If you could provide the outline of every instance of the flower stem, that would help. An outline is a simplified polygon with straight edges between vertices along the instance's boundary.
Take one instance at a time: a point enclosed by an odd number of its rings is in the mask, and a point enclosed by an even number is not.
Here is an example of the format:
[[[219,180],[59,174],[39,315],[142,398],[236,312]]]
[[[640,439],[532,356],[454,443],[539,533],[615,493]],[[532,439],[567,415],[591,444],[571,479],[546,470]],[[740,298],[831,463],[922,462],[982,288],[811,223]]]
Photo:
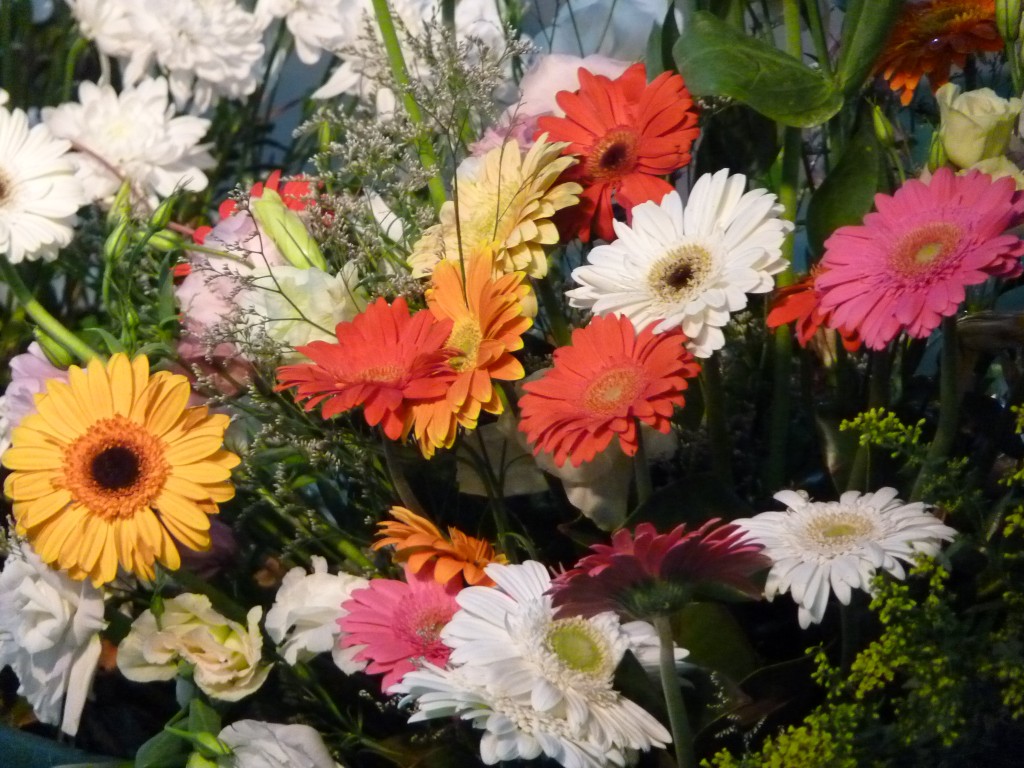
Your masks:
[[[678,768],[696,768],[697,764],[693,749],[692,736],[676,670],[673,635],[669,616],[664,614],[653,617],[653,622],[658,634],[660,647],[659,664],[660,676],[671,728]]]
[[[940,406],[938,423],[935,434],[915,483],[910,497],[910,501],[918,501],[934,475],[941,469],[949,455],[955,439],[958,421],[959,400],[957,382],[958,344],[956,330],[956,317],[945,317],[942,322],[942,343],[940,369]]]
[[[0,277],[8,286],[27,313],[42,331],[83,362],[87,362],[100,355],[74,334],[42,306],[25,284],[16,270],[4,256],[0,256]]]
[[[637,450],[634,456],[634,471],[638,506],[644,504],[651,496],[653,492],[653,486],[648,458],[641,423],[636,419]]]
[[[394,489],[402,503],[406,508],[420,516],[425,516],[425,510],[419,502],[400,465],[399,459],[392,443],[387,437],[383,435],[382,439],[383,451],[387,467]]]
[[[733,480],[731,461],[732,453],[726,420],[724,401],[724,388],[719,357],[714,355],[703,362],[701,380],[705,409],[705,417],[711,448],[711,459],[713,475],[726,487],[731,487]]]
[[[410,120],[414,126],[421,128],[424,122],[421,110],[410,89],[410,80],[388,0],[372,0],[373,9],[386,51],[393,76],[400,90],[403,103]],[[439,163],[432,142],[422,133],[414,141],[423,168],[433,174],[428,182],[428,191],[435,210],[439,210],[447,198],[443,182],[439,174]]]
[[[534,279],[532,283],[547,318],[553,339],[558,346],[566,346],[570,344],[572,330],[564,314],[560,303],[548,279]]]

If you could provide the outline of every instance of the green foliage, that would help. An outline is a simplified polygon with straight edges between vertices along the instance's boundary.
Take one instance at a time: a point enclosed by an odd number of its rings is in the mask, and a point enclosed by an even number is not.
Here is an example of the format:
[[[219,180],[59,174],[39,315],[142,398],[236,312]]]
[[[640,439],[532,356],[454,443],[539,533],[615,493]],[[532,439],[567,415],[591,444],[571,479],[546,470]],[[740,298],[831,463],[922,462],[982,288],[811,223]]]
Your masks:
[[[851,430],[859,433],[859,445],[882,448],[889,451],[892,458],[902,458],[911,463],[916,464],[922,462],[927,446],[921,446],[920,441],[925,420],[921,419],[913,426],[906,425],[893,413],[883,408],[874,408],[859,414],[852,419],[842,421],[840,425],[841,432]]]
[[[692,93],[699,96],[726,96],[742,102],[781,124],[796,127],[812,127],[822,124],[842,108],[843,98],[833,82],[820,71],[809,68],[793,57],[764,42],[750,37],[706,12],[696,12],[692,23],[685,28],[674,49],[676,64]]]
[[[870,74],[878,55],[885,43],[896,15],[903,4],[900,0],[851,0],[847,6],[843,26],[839,60],[836,74],[842,91],[847,96],[855,94],[864,84],[865,80]]]

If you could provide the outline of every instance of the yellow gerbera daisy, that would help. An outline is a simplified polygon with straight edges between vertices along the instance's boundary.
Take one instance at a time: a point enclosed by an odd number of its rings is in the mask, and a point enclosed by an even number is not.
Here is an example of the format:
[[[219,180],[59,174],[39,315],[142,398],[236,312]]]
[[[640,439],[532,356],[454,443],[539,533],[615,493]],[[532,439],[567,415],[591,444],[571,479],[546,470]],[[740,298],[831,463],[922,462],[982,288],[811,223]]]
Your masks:
[[[522,335],[532,326],[532,320],[524,315],[522,301],[530,292],[529,286],[523,284],[524,274],[519,272],[493,277],[493,260],[485,254],[474,258],[463,266],[451,261],[440,262],[434,271],[431,286],[426,293],[428,307],[438,321],[452,320],[452,330],[445,347],[454,354],[447,361],[456,374],[444,397],[415,404],[413,408],[415,430],[423,456],[430,458],[437,447],[449,448],[454,443],[458,426],[475,429],[481,410],[494,414],[502,413],[502,404],[492,380],[516,381],[525,376],[521,363],[511,354],[523,347]]]
[[[456,227],[456,203],[448,200],[440,210],[440,224],[428,228],[413,249],[409,262],[414,277],[428,277],[440,260],[466,260],[489,249],[493,254],[496,274],[524,271],[531,277],[543,277],[547,271],[547,262],[543,246],[559,242],[559,232],[551,218],[558,210],[577,204],[582,187],[574,182],[556,183],[561,173],[576,162],[574,157],[560,155],[566,143],[548,143],[544,133],[524,156],[515,139],[460,167],[457,181],[458,223]]]
[[[229,474],[240,458],[221,447],[229,416],[209,413],[205,406],[187,408],[191,388],[186,377],[162,371],[150,376],[148,358],[115,354],[108,363],[93,359],[86,370],[72,365],[67,384],[51,379],[45,393],[35,396],[38,413],[26,417],[12,433],[12,447],[3,455],[2,464],[12,470],[3,488],[12,501],[18,533],[27,537],[42,559],[79,579],[89,577],[96,586],[114,580],[119,564],[142,578],[153,579],[155,561],[174,571],[181,565],[176,542],[196,551],[210,548],[209,515],[218,513],[218,504],[234,496]]]

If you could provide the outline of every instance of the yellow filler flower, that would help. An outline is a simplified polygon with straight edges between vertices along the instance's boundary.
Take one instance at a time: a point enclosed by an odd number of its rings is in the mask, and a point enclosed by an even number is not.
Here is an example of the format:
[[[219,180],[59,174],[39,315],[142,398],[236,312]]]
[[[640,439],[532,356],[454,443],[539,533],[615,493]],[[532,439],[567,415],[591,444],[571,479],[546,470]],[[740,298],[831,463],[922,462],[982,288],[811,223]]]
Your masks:
[[[205,406],[188,408],[190,385],[186,377],[162,371],[150,376],[148,358],[115,354],[108,363],[93,359],[85,370],[72,365],[67,384],[51,379],[45,393],[36,396],[37,414],[27,416],[13,432],[11,448],[3,455],[2,464],[12,470],[3,488],[11,500],[18,533],[27,537],[42,559],[78,579],[90,578],[95,586],[114,580],[119,564],[143,579],[154,578],[154,561],[174,571],[181,565],[177,544],[200,551],[210,547],[209,515],[218,513],[218,504],[234,497],[230,470],[239,463],[239,457],[221,447],[229,416],[209,413]]]

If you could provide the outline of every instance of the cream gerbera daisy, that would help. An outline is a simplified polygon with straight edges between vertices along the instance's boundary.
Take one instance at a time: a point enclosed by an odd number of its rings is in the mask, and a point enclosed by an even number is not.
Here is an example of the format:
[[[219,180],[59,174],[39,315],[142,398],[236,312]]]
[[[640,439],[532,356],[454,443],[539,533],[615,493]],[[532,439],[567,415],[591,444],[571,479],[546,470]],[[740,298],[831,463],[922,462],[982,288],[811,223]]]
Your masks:
[[[208,414],[206,406],[186,407],[191,390],[187,377],[162,371],[150,376],[148,358],[115,354],[106,365],[96,358],[85,369],[70,367],[68,384],[50,379],[45,393],[36,397],[37,413],[25,417],[13,433],[13,445],[3,454],[3,465],[14,471],[5,480],[4,491],[11,500],[18,534],[26,536],[44,562],[65,570],[74,579],[90,578],[96,586],[114,580],[120,565],[142,578],[153,579],[155,561],[174,571],[181,565],[178,544],[198,551],[210,548],[209,515],[217,513],[219,503],[234,497],[230,473],[240,458],[222,447],[228,416]]]
[[[925,503],[903,503],[894,488],[883,488],[873,493],[846,492],[836,502],[812,502],[806,493],[787,490],[778,493],[773,497],[788,506],[788,510],[764,512],[752,518],[735,520],[735,524],[747,530],[752,540],[764,546],[763,552],[774,561],[765,585],[765,595],[770,601],[775,595],[789,591],[799,606],[798,618],[802,628],[821,621],[832,591],[843,605],[849,605],[852,588],[870,591],[872,578],[879,568],[901,579],[906,575],[901,562],[911,563],[920,555],[933,556],[939,552],[942,542],[953,538],[957,533],[927,511]]]
[[[722,330],[733,313],[747,307],[747,294],[770,292],[775,284],[772,276],[786,269],[780,248],[794,224],[780,218],[783,209],[774,195],[761,188],[744,193],[746,177],[723,170],[702,176],[692,188],[685,210],[679,195],[674,191],[665,196],[660,204],[650,201],[633,207],[632,226],[615,221],[616,241],[593,248],[588,257],[589,264],[576,268],[571,275],[580,287],[567,292],[572,306],[590,309],[597,315],[626,315],[638,329],[657,322],[656,332],[679,327],[689,339],[688,348],[697,357],[706,358],[725,344]]]
[[[657,641],[654,631],[636,632],[636,626],[622,626],[616,614],[608,611],[591,617],[570,616],[556,619],[548,591],[552,583],[543,564],[531,561],[518,565],[490,564],[485,570],[498,587],[467,587],[456,598],[461,608],[442,631],[441,639],[453,649],[449,662],[494,692],[534,711],[536,716],[564,721],[567,729],[580,742],[621,750],[645,750],[666,745],[672,738],[658,720],[612,687],[614,671],[627,650],[640,651]]]
[[[559,233],[551,217],[559,210],[577,204],[582,187],[575,183],[557,183],[560,173],[576,162],[574,158],[560,156],[565,143],[547,143],[545,134],[523,155],[516,140],[512,140],[490,151],[481,158],[468,158],[459,168],[457,178],[458,222],[456,226],[456,203],[448,200],[440,210],[440,224],[429,228],[415,245],[409,261],[414,277],[428,277],[437,262],[443,259],[462,261],[489,251],[493,254],[496,275],[522,270],[532,277],[542,278],[548,271],[544,246],[559,242]]]
[[[36,125],[30,129],[26,114],[18,109],[10,111],[0,106],[0,255],[5,255],[13,263],[34,259],[53,260],[60,249],[72,241],[76,211],[86,202],[80,183],[74,178],[72,166],[66,154],[70,146],[68,142],[55,139],[46,126]]]

